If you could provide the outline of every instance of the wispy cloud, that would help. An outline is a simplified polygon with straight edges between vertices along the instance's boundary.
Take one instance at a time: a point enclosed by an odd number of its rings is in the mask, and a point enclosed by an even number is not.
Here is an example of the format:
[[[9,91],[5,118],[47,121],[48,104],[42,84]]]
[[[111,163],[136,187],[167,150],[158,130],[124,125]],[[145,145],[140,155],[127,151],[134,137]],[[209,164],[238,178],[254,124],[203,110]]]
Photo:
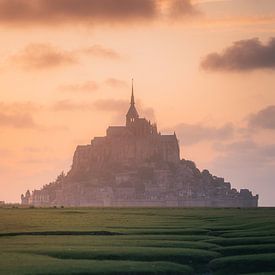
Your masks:
[[[58,87],[58,90],[65,92],[75,93],[79,94],[80,93],[92,93],[99,90],[100,89],[106,88],[107,86],[113,88],[114,90],[127,88],[129,84],[125,81],[115,78],[110,77],[101,82],[97,82],[92,80],[88,80],[83,82],[77,83],[65,84]]]
[[[175,130],[180,139],[182,144],[188,145],[192,145],[200,142],[207,141],[228,140],[232,138],[234,134],[235,130],[235,129],[233,125],[234,124],[228,123],[220,127],[208,126],[204,125],[200,123],[194,124],[181,123],[172,128],[174,129],[166,129],[170,131]]]
[[[67,66],[76,64],[79,62],[82,55],[87,56],[109,59],[113,60],[121,58],[121,55],[113,49],[107,48],[101,45],[93,45],[85,48],[68,50],[63,49],[48,43],[31,43],[17,53],[13,55],[9,58],[10,63],[12,64],[28,70],[38,70],[49,69]]]
[[[93,92],[99,89],[99,85],[94,81],[86,81],[86,82],[75,84],[69,84],[63,85],[59,87],[59,90],[67,92],[71,92],[76,93],[82,92],[86,93],[89,92]]]
[[[77,63],[76,56],[72,53],[60,49],[49,44],[37,44],[33,43],[26,46],[23,50],[16,54],[11,57],[12,63],[25,69],[45,69],[63,66],[70,65]]]
[[[113,88],[126,88],[128,87],[128,83],[125,81],[115,78],[111,77],[111,78],[106,79],[104,83],[108,86],[112,87]]]
[[[31,114],[27,113],[11,113],[7,114],[0,111],[0,127],[5,127],[24,128],[35,128],[36,126],[36,125]]]
[[[127,111],[129,107],[129,101],[125,100],[104,99],[102,100],[98,100],[94,102],[94,107],[99,111],[104,111],[113,112],[114,114],[113,119],[113,123],[124,123],[125,121],[125,116]],[[144,107],[142,103],[138,100],[137,99],[137,103],[136,103],[138,111],[141,117],[147,117],[145,118],[152,120],[150,121],[155,121],[155,114],[153,108],[148,107]]]
[[[4,102],[0,102],[0,127],[11,127],[21,129],[26,129],[37,128],[39,127],[34,120],[33,116],[32,114],[42,108],[42,106],[31,102],[14,102],[8,103]]]
[[[60,100],[56,102],[51,106],[51,110],[56,111],[83,111],[92,110],[93,106],[93,104],[88,102],[77,102],[67,99],[63,99],[65,100]]]
[[[97,57],[111,59],[120,59],[121,57],[121,55],[119,53],[112,49],[104,47],[101,45],[96,44],[91,46],[80,50],[80,52],[84,53],[88,55],[90,55],[94,57]]]

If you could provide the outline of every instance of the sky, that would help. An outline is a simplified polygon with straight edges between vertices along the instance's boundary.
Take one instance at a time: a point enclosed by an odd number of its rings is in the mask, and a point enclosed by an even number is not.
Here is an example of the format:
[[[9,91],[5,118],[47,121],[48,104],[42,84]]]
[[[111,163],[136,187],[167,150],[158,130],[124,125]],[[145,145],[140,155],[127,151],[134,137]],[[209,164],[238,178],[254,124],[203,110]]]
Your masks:
[[[140,115],[157,122],[160,132],[167,133],[175,131],[180,142],[181,158],[193,160],[199,169],[208,169],[212,174],[223,177],[237,189],[248,188],[255,194],[259,194],[261,206],[275,206],[275,0],[83,0],[0,0],[0,181],[0,200],[19,203],[21,194],[27,190],[37,189],[54,180],[61,171],[67,172],[70,168],[74,151],[78,144],[89,144],[93,136],[103,136],[108,125],[124,125],[124,117],[130,104],[131,78],[134,78],[134,91]]]

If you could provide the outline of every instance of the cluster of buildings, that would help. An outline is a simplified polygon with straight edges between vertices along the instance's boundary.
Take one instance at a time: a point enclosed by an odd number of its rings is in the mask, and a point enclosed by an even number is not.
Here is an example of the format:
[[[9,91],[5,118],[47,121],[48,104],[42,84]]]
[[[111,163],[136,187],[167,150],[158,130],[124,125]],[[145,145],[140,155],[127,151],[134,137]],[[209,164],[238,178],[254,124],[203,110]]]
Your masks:
[[[72,168],[67,174],[62,173],[55,181],[46,185],[39,190],[29,191],[21,195],[21,203],[25,205],[44,206],[114,206],[183,207],[187,206],[194,207],[258,207],[258,195],[254,196],[249,190],[245,189],[238,191],[222,178],[211,175],[207,170],[200,171],[192,161],[180,159],[179,143],[175,133],[168,135],[163,135],[157,130],[157,126],[144,118],[140,118],[135,106],[134,95],[132,91],[130,107],[126,115],[126,126],[112,126],[108,128],[104,137],[95,137],[90,144],[77,146],[73,159]]]

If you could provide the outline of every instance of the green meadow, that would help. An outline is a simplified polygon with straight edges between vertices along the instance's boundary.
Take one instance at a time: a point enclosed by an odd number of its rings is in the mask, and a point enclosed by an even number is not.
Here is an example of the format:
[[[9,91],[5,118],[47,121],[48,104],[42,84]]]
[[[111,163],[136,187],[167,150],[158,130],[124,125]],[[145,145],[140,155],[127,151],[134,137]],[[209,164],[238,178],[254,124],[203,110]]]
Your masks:
[[[275,274],[275,208],[237,209],[181,208],[0,208],[0,274],[172,274]]]

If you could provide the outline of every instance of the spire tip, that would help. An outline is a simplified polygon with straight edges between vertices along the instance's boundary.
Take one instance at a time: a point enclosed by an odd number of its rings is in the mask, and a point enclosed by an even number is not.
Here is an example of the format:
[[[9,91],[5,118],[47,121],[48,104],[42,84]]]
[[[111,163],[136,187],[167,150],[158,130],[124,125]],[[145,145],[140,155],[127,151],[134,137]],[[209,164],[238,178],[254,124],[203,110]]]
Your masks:
[[[133,82],[134,79],[132,77],[132,90],[131,101],[131,105],[134,105],[135,103],[134,99],[134,95]]]

